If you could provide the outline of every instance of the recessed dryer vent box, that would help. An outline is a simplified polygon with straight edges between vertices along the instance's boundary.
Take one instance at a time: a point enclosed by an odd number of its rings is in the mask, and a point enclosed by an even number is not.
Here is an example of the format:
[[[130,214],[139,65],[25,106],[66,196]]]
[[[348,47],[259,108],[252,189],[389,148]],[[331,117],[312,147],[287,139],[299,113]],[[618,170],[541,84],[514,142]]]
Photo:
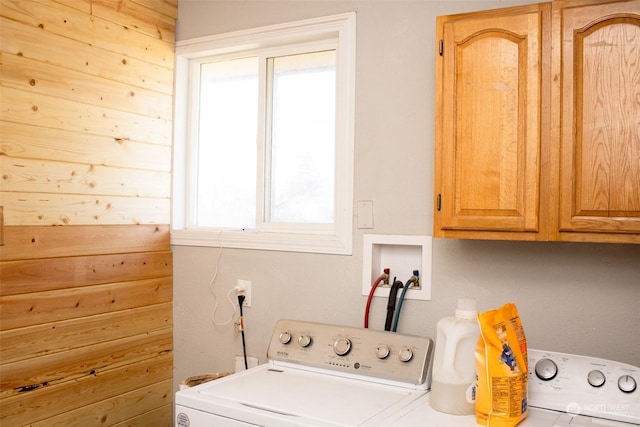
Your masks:
[[[376,235],[364,234],[363,261],[363,272],[362,295],[368,295],[374,282],[383,272],[386,267],[390,269],[389,285],[392,283],[394,277],[404,283],[408,281],[412,275],[414,270],[419,270],[420,287],[416,289],[409,289],[405,295],[405,299],[431,300],[431,276],[432,236],[388,235]],[[388,297],[390,286],[382,286],[382,282],[375,291],[374,297]]]

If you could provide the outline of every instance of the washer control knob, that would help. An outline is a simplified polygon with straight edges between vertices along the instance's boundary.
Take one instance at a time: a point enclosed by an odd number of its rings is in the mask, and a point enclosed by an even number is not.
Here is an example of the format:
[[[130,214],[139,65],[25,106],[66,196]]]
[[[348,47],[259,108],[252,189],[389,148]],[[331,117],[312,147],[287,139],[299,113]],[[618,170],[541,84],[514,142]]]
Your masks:
[[[618,380],[618,386],[621,391],[625,393],[631,393],[635,391],[637,387],[637,385],[636,380],[630,375],[622,375]]]
[[[298,338],[298,342],[299,346],[305,348],[310,346],[312,342],[312,338],[308,335],[302,335]]]
[[[535,366],[535,373],[538,378],[544,381],[549,381],[556,377],[558,372],[558,368],[554,361],[550,359],[545,358],[538,361]]]
[[[347,338],[339,338],[334,342],[333,347],[335,354],[340,355],[338,356],[343,356],[349,353],[351,349],[352,344],[350,340]]]
[[[292,338],[291,334],[287,331],[284,331],[280,333],[279,338],[280,343],[285,344],[289,344]]]
[[[413,351],[409,348],[404,348],[399,351],[399,352],[398,356],[400,361],[405,363],[410,361],[412,359],[413,355]]]
[[[593,370],[588,373],[587,380],[590,385],[594,387],[600,387],[605,384],[606,379],[605,375],[599,370]]]
[[[388,346],[383,344],[379,345],[376,349],[376,356],[380,359],[385,359],[389,356],[390,352],[390,350]]]

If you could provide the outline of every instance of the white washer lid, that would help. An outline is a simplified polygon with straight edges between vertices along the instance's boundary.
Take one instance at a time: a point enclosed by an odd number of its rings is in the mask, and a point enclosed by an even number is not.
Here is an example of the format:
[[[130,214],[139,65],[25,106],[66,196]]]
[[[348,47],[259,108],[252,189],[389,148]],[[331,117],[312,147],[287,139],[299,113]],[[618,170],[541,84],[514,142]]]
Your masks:
[[[374,417],[385,416],[409,403],[426,392],[371,382],[349,379],[327,374],[265,364],[243,372],[178,392],[175,397],[177,404],[243,421],[260,420],[261,416],[288,422],[295,425],[357,426],[370,422]]]

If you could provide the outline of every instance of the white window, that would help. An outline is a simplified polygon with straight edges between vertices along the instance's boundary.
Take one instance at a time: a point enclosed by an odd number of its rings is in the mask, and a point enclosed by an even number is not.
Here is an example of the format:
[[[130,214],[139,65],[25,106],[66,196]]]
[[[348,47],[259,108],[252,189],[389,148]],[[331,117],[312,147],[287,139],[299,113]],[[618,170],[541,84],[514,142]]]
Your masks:
[[[178,42],[176,46],[176,106],[174,141],[174,188],[171,244],[347,254],[352,252],[354,103],[355,85],[355,13],[345,14]]]

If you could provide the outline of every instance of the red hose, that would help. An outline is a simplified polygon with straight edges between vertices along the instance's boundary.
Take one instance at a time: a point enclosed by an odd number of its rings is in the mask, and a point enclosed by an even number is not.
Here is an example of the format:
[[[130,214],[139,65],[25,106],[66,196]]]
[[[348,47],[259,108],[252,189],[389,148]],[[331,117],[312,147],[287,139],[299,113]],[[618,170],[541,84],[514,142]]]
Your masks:
[[[369,293],[367,302],[366,304],[364,320],[364,328],[368,328],[368,322],[371,302],[376,289],[380,283],[384,280],[388,279],[389,275],[389,269],[384,269],[384,273],[377,278],[373,284]]]

